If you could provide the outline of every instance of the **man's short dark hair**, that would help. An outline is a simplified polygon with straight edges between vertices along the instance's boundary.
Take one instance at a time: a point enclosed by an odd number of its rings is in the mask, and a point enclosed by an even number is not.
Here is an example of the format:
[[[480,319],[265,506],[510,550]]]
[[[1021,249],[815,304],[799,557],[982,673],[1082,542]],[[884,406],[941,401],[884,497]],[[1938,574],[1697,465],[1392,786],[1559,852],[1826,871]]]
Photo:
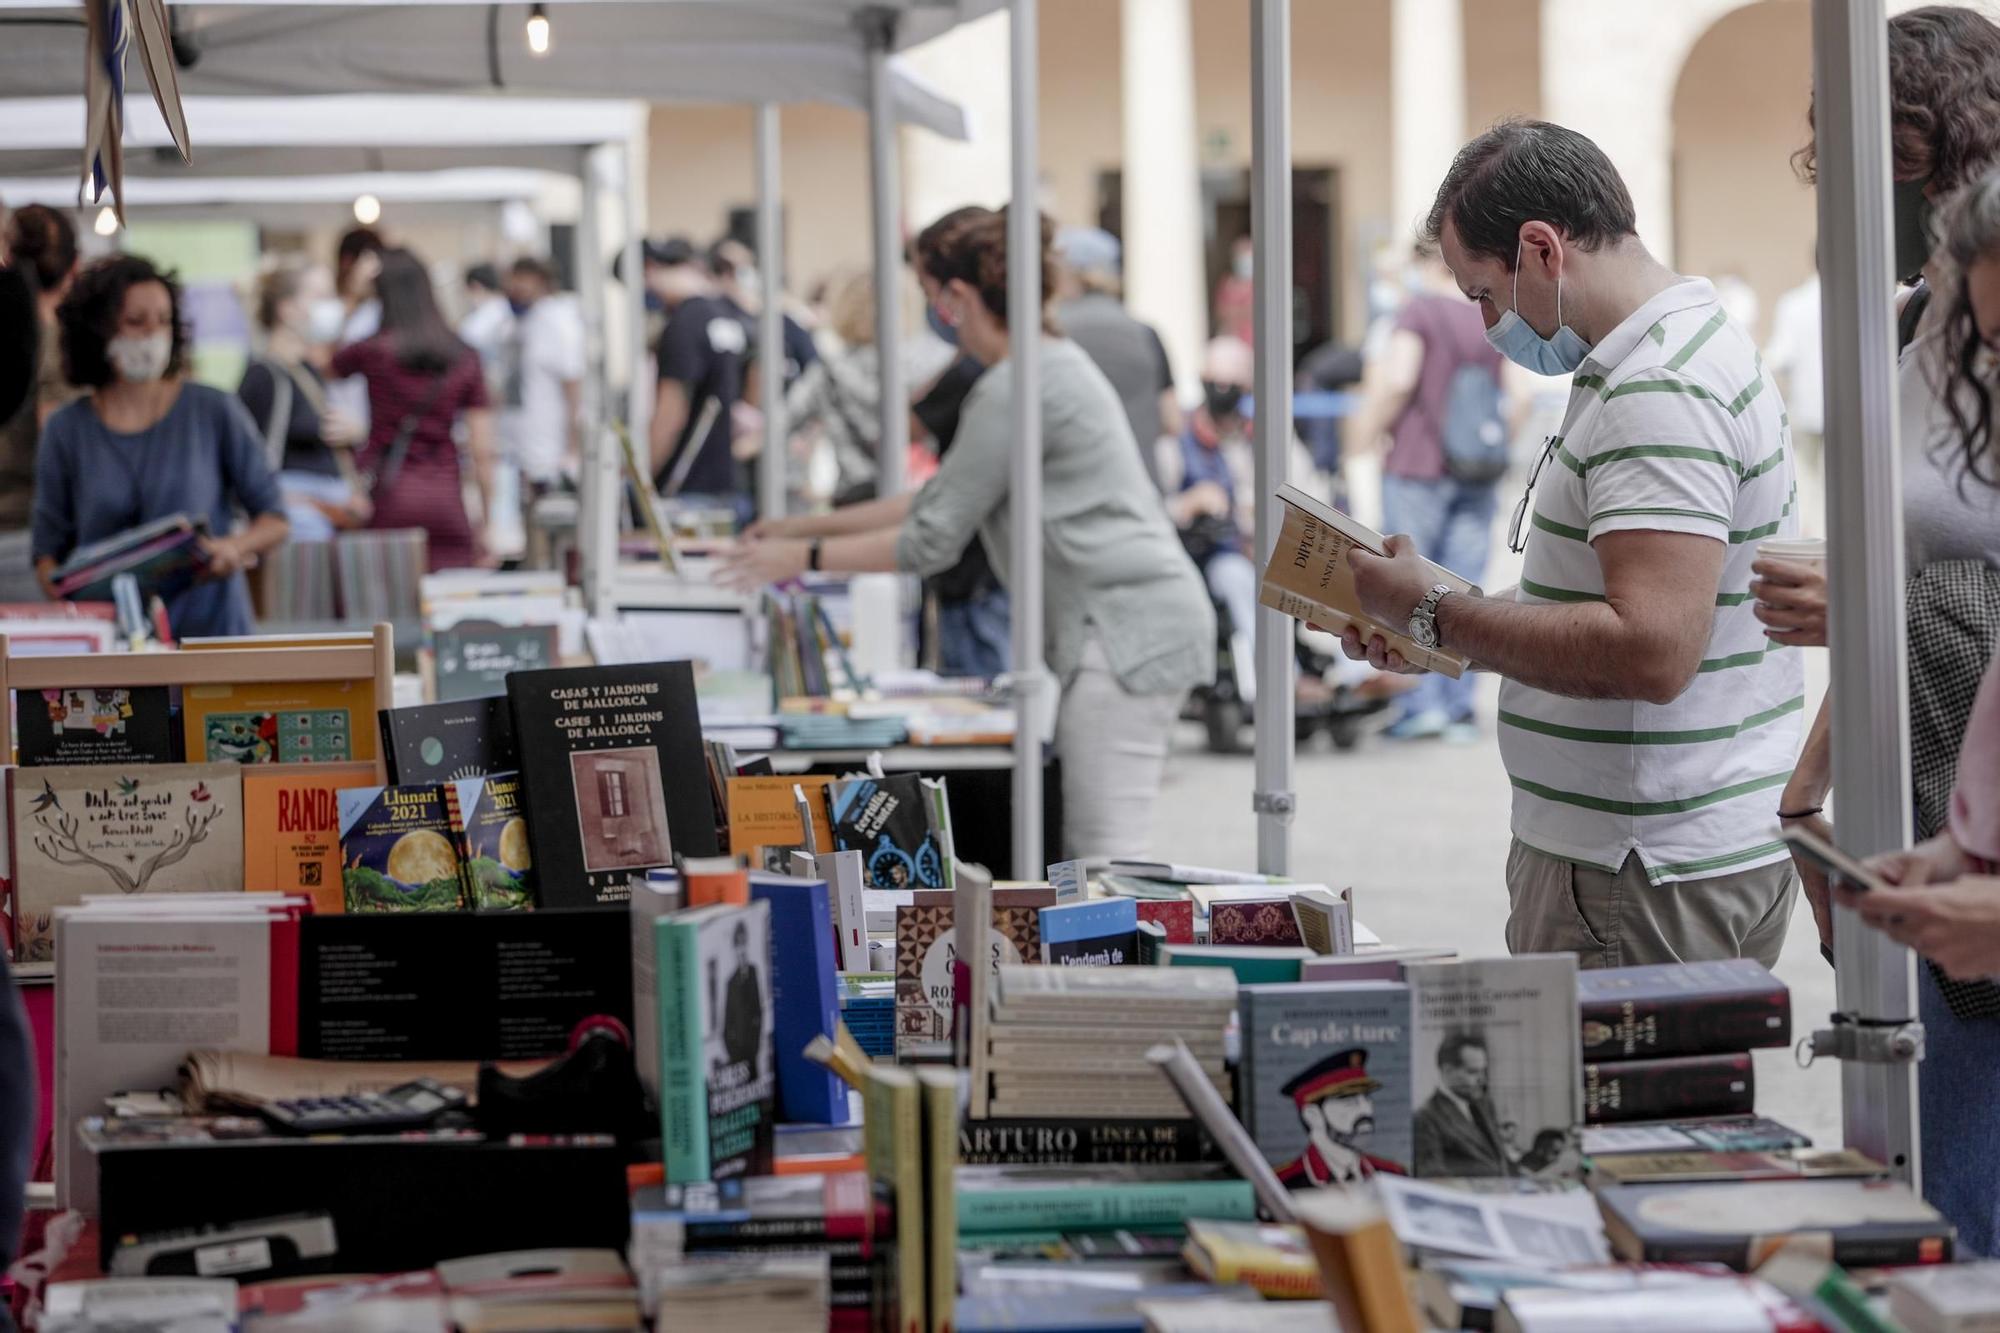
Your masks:
[[[1438,1067],[1442,1069],[1453,1066],[1462,1066],[1462,1055],[1465,1050],[1476,1048],[1488,1054],[1487,1043],[1482,1036],[1472,1033],[1457,1033],[1447,1037],[1440,1047],[1437,1059]]]
[[[510,266],[510,272],[513,276],[533,278],[552,288],[556,285],[556,277],[554,269],[547,261],[535,256],[522,256],[514,260]]]
[[[473,265],[466,270],[464,281],[467,286],[477,287],[489,292],[498,293],[501,288],[501,279],[494,264],[482,262]]]
[[[1540,220],[1554,227],[1571,243],[1588,252],[1636,233],[1636,214],[1630,195],[1614,164],[1592,140],[1574,131],[1545,121],[1510,119],[1495,125],[1460,150],[1443,180],[1422,231],[1424,241],[1435,244],[1449,219],[1462,248],[1472,255],[1500,260],[1511,272],[1518,252],[1521,225]]]

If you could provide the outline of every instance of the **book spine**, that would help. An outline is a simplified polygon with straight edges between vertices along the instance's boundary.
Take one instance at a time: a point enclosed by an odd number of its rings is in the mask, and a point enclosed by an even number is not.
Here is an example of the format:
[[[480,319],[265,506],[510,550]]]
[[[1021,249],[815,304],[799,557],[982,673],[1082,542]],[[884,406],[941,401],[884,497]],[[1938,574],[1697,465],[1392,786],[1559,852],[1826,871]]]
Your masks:
[[[694,927],[664,919],[656,928],[658,955],[657,983],[660,1009],[660,1097],[663,1149],[668,1183],[677,1184],[704,1182],[710,1178],[706,1084],[701,1074],[701,1010]]]
[[[1255,1197],[1250,1183],[1243,1181],[1187,1181],[1167,1183],[1079,1185],[1062,1190],[1042,1188],[961,1190],[958,1194],[958,1222],[961,1233],[976,1233],[1051,1228],[1085,1230],[1184,1222],[1190,1218],[1251,1221],[1255,1219]]]
[[[959,1160],[967,1165],[1162,1165],[1204,1163],[1224,1160],[1218,1148],[1193,1119],[996,1119],[962,1124],[959,1133]]]
[[[1694,1116],[1749,1114],[1754,1108],[1754,1067],[1748,1052],[1662,1059],[1587,1063],[1584,1067],[1584,1108],[1586,1124],[1603,1124]]]
[[[921,1090],[914,1079],[896,1090],[893,1115],[895,1190],[898,1236],[901,1254],[897,1275],[898,1297],[898,1326],[906,1333],[923,1333],[928,1323],[927,1291],[928,1267],[922,1259],[922,1238],[926,1233],[924,1208],[925,1188],[923,1157]]]
[[[957,1287],[957,1245],[955,1172],[957,1163],[958,1098],[956,1078],[935,1078],[928,1075],[921,1078],[925,1140],[925,1170],[928,1333],[952,1333]]]
[[[1268,1299],[1319,1299],[1323,1292],[1322,1279],[1316,1266],[1296,1267],[1267,1266],[1253,1262],[1218,1264],[1215,1281],[1222,1285],[1248,1285]]]
[[[1790,993],[1781,982],[1764,991],[1737,990],[1724,994],[1692,992],[1665,997],[1584,1001],[1580,1007],[1586,1060],[1615,1060],[1735,1052],[1758,1048],[1786,1047],[1791,1041]]]

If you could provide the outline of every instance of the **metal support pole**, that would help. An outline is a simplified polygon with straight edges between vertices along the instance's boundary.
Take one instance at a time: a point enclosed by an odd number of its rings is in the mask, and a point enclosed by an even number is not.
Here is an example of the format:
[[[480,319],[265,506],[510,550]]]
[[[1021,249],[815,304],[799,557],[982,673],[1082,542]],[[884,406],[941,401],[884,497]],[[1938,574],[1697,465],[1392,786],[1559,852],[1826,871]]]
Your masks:
[[[876,345],[879,369],[879,495],[894,495],[904,490],[909,432],[909,406],[900,354],[900,192],[896,113],[889,60],[893,48],[896,17],[892,10],[866,12],[860,19],[868,41],[870,161],[876,318]]]
[[[626,422],[633,448],[650,481],[650,424],[655,391],[655,377],[647,372],[653,350],[647,346],[643,251],[646,173],[641,146],[628,140],[623,158],[620,185],[624,212],[622,316],[627,324],[630,353]],[[601,555],[597,581],[589,590],[588,604],[594,616],[614,615],[618,540],[622,522],[624,489],[622,459],[609,449],[603,449],[598,470],[601,489],[597,509]],[[650,494],[641,500],[650,503]]]
[[[1045,866],[1043,836],[1044,630],[1041,377],[1040,350],[1043,304],[1040,255],[1037,0],[1011,0],[1010,110],[1012,175],[1008,221],[1008,306],[1014,446],[1010,503],[1011,554],[1009,584],[1012,613],[1012,657],[1017,715],[1013,783],[1013,873],[1017,878],[1039,879]]]
[[[576,545],[582,563],[581,578],[586,594],[601,585],[603,561],[616,558],[615,529],[617,508],[605,503],[601,455],[607,451],[605,416],[608,397],[605,381],[605,321],[609,276],[602,254],[600,195],[602,187],[596,146],[579,151],[580,208],[574,235],[572,268],[585,336],[585,366],[581,410]],[[602,540],[607,515],[613,527],[613,542],[607,547]]]
[[[1293,428],[1290,0],[1252,0],[1252,76],[1253,122],[1251,223],[1254,248],[1255,408],[1255,551],[1260,566],[1270,556],[1282,519],[1275,491],[1285,482]],[[1259,607],[1255,640],[1256,696],[1253,809],[1257,816],[1258,868],[1268,874],[1288,874],[1290,863],[1290,825],[1294,809],[1294,697],[1293,621],[1278,612]]]
[[[1828,503],[1833,758],[1841,845],[1857,855],[1905,847],[1910,840],[1908,698],[1893,290],[1886,20],[1884,0],[1815,0],[1813,10],[1814,80],[1819,171],[1818,190]],[[1916,1016],[1914,957],[1843,909],[1836,920],[1838,1006],[1860,1039],[1841,1066],[1846,1143],[1887,1164],[1915,1186],[1921,1183],[1915,1067],[1922,1041],[1909,1027]]]
[[[757,471],[759,514],[766,518],[783,517],[787,509],[786,481],[789,432],[785,401],[784,296],[784,268],[781,237],[780,114],[777,104],[765,102],[756,108],[757,244],[763,303],[759,313],[758,342],[763,423],[762,444]]]

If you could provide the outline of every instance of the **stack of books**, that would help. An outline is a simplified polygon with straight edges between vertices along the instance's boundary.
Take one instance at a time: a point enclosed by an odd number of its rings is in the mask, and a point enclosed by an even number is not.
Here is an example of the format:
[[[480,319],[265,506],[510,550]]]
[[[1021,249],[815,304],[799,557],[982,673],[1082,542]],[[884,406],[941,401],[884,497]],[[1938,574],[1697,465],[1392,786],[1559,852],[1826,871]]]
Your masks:
[[[1161,968],[1024,966],[1001,966],[987,1037],[992,1092],[991,1113],[997,1117],[1173,1118],[1186,1116],[1186,1107],[1147,1056],[1148,1049],[1179,1036],[1226,1100],[1232,1095],[1224,1055],[1224,1036],[1237,1000],[1236,976],[1225,969],[1166,970]]]
[[[1784,984],[1754,959],[1594,970],[1580,973],[1577,985],[1582,1037],[1585,1123],[1604,1124],[1750,1114],[1755,1108],[1755,1081],[1751,1050],[1788,1047],[1791,1037],[1790,995]]]

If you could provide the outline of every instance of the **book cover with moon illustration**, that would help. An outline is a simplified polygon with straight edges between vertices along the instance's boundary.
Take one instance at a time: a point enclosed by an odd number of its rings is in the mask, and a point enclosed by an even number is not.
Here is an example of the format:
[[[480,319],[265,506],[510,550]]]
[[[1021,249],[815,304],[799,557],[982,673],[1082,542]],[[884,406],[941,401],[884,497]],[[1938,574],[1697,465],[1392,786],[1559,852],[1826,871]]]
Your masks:
[[[241,769],[228,763],[185,765],[76,765],[17,771],[14,778],[13,835],[16,959],[28,962],[53,961],[53,910],[78,903],[87,895],[238,891],[244,887]]]
[[[512,910],[533,907],[535,897],[530,842],[520,803],[520,782],[518,773],[502,773],[456,782],[456,800],[459,813],[461,872],[470,906],[480,910]]]
[[[456,797],[449,787],[429,784],[413,786],[357,788],[338,791],[343,891],[347,913],[455,911],[465,908],[452,808]]]

